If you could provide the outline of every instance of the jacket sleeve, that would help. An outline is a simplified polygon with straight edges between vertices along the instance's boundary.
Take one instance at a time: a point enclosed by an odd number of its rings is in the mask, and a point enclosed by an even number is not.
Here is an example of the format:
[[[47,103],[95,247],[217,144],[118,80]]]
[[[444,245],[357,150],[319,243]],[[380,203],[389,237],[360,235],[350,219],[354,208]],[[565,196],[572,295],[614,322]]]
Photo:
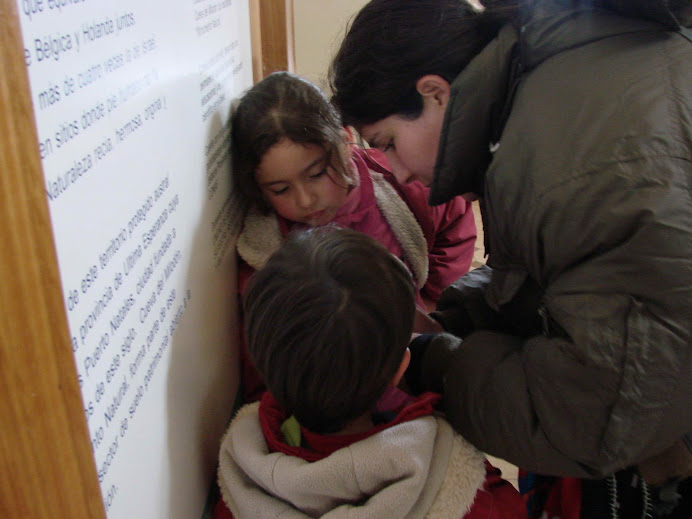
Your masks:
[[[555,322],[563,333],[552,333],[550,327],[534,334],[516,334],[512,328],[491,327],[467,333],[461,346],[438,366],[436,376],[443,380],[444,407],[453,426],[478,448],[534,472],[579,477],[598,477],[634,464],[665,449],[692,427],[691,384],[692,272],[690,268],[692,225],[688,191],[653,182],[628,190],[609,190],[610,199],[588,193],[582,199],[599,201],[588,210],[575,208],[570,218],[557,219],[565,196],[547,202],[539,230],[528,225],[525,232],[543,236],[544,257],[551,258],[542,301],[547,319]],[[561,269],[554,258],[581,252],[581,258],[567,257]],[[584,180],[584,190],[601,187],[591,178]],[[435,351],[425,351],[424,359]]]
[[[364,154],[368,167],[383,174],[407,204],[420,224],[428,245],[428,257],[429,261],[428,278],[421,292],[434,302],[438,300],[442,291],[461,276],[469,271],[473,257],[477,233],[475,219],[471,205],[458,196],[446,203],[433,207],[428,204],[430,190],[417,181],[405,185],[399,184],[389,170],[387,160],[383,153],[374,149],[367,149]]]
[[[238,264],[238,289],[240,301],[239,320],[239,356],[241,371],[241,380],[244,402],[249,403],[259,400],[266,389],[261,377],[254,364],[250,356],[247,345],[244,328],[244,316],[242,308],[242,297],[255,270],[239,257]]]
[[[414,214],[422,229],[428,245],[428,257],[429,261],[428,278],[421,292],[434,302],[438,300],[443,290],[469,271],[474,253],[477,231],[472,206],[460,197],[455,197],[447,203],[432,207],[428,203],[429,189],[418,182],[402,185],[397,184],[390,173],[388,179],[393,184]]]
[[[238,260],[238,292],[241,298],[245,292],[249,281],[253,274],[254,274],[255,270],[246,263],[243,259],[239,257]]]
[[[492,269],[485,264],[467,273],[446,288],[442,293],[437,303],[436,309],[430,315],[442,324],[445,331],[462,338],[474,331],[480,329],[498,329],[501,325],[499,314],[492,309],[485,300],[485,290],[492,276]]]
[[[221,497],[220,497],[216,504],[214,508],[213,513],[212,519],[235,519],[232,513],[226,504]]]
[[[501,471],[493,466],[486,459],[486,479],[483,486],[483,491],[479,491],[471,508],[463,519],[527,519],[526,506],[521,496],[511,483],[502,478]]]
[[[485,452],[507,460],[526,470],[542,473],[588,477],[594,475],[589,470],[552,446],[536,413],[524,364],[525,339],[514,333],[500,312],[492,309],[486,300],[486,291],[494,273],[490,267],[483,266],[468,273],[444,291],[432,316],[442,324],[446,331],[464,339],[454,338],[448,334],[441,334],[430,341],[416,364],[420,382],[419,391],[431,390],[443,392],[443,407],[452,426],[474,445]]]
[[[558,450],[551,443],[543,428],[534,408],[522,359],[522,341],[514,336],[486,330],[471,333],[463,342],[459,342],[450,350],[450,341],[432,341],[423,355],[424,385],[443,385],[443,398],[442,405],[447,419],[457,431],[476,447],[489,454],[502,458],[526,470],[541,473],[580,477],[595,477],[596,473]],[[576,426],[572,434],[579,435]]]
[[[447,203],[428,208],[434,228],[432,241],[429,240],[429,270],[428,279],[423,291],[432,301],[437,301],[443,290],[460,277],[469,271],[473,258],[477,233],[475,220],[471,204],[460,197],[455,197]]]

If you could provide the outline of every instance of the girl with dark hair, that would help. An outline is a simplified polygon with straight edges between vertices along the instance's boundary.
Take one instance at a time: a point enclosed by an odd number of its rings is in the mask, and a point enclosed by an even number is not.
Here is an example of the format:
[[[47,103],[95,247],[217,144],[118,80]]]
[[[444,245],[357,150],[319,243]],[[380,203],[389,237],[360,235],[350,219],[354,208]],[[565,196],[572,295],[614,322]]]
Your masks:
[[[239,292],[243,293],[248,279],[280,245],[291,230],[317,227],[332,223],[368,234],[383,244],[409,267],[417,286],[419,308],[432,309],[443,288],[469,270],[474,250],[476,230],[472,209],[463,199],[457,197],[434,209],[427,205],[428,189],[418,183],[400,187],[389,171],[387,161],[378,150],[364,150],[350,143],[350,133],[342,125],[337,112],[319,88],[304,79],[286,72],[277,72],[260,81],[243,95],[233,113],[231,124],[231,156],[235,189],[249,208],[236,246],[239,257]],[[244,392],[247,400],[257,400],[264,388],[243,345],[241,352]]]
[[[461,434],[485,451],[540,474],[606,479],[594,487],[585,480],[581,490],[595,496],[582,517],[601,517],[596,509],[615,514],[632,487],[638,489],[637,508],[621,508],[622,517],[659,516],[690,517],[690,479],[680,484],[683,496],[675,509],[676,483],[692,475],[692,457],[683,436],[692,429],[692,288],[692,30],[692,3],[688,0],[562,0],[488,1],[484,10],[459,0],[372,0],[356,15],[329,70],[334,102],[346,123],[353,125],[373,147],[383,150],[398,181],[419,180],[431,187],[429,203],[438,205],[453,196],[480,197],[489,266],[472,271],[443,292],[429,325],[430,331],[447,330],[464,340],[450,348],[449,342],[417,341],[409,374],[412,385],[442,390],[448,418]],[[670,509],[652,507],[652,499],[670,500]],[[665,486],[660,495],[641,482]]]

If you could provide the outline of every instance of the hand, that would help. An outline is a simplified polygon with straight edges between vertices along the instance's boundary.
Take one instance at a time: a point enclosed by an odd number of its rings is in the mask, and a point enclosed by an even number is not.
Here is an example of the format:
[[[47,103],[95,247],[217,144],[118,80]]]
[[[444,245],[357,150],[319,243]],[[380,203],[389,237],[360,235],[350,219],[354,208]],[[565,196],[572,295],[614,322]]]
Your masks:
[[[418,394],[426,391],[443,392],[444,376],[450,364],[451,358],[460,347],[462,343],[461,339],[447,333],[427,334],[418,335],[409,345],[411,356],[409,366],[405,374],[407,384],[413,394]]]
[[[413,333],[411,341],[409,344],[410,358],[410,362],[403,378],[405,383],[407,392],[415,395],[423,392],[421,385],[421,381],[422,359],[426,349],[431,339],[435,336],[432,334],[425,334]]]
[[[418,334],[427,333],[442,333],[444,330],[441,324],[430,316],[427,312],[419,307],[416,307],[416,310],[414,318],[413,332]]]

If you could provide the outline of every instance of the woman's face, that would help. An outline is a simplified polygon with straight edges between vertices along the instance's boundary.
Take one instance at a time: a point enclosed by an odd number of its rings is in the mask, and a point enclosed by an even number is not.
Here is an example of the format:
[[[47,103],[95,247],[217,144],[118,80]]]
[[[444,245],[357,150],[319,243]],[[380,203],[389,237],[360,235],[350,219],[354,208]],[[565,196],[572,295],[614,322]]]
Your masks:
[[[287,139],[283,139],[272,147],[262,158],[261,162],[255,173],[256,180],[266,199],[278,214],[288,220],[312,226],[320,226],[332,221],[338,210],[345,201],[349,190],[347,185],[339,185],[334,179],[339,178],[327,160],[327,153],[320,146],[313,144],[299,144]]]
[[[392,115],[375,123],[363,126],[360,130],[361,135],[369,145],[384,152],[388,160],[391,170],[399,183],[404,184],[417,180],[427,186],[431,185],[433,178],[433,170],[435,165],[446,105],[432,98],[423,97],[423,112],[415,119],[408,119],[398,115]]]

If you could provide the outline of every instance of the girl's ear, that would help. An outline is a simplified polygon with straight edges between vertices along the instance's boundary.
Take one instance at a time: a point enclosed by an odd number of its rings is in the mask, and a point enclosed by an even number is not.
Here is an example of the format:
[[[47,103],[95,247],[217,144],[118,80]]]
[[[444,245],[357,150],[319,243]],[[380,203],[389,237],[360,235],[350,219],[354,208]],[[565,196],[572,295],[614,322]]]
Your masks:
[[[428,74],[429,75],[422,76],[416,83],[417,92],[425,99],[431,100],[445,109],[450,96],[450,85],[445,79],[438,75]]]
[[[342,134],[344,135],[344,139],[347,144],[354,144],[355,140],[353,130],[350,126],[346,126],[342,128]]]
[[[400,365],[391,382],[391,386],[397,387],[410,363],[411,355],[409,348],[406,348]]]
[[[343,138],[343,143],[340,148],[345,165],[351,160],[353,152],[353,146],[355,143],[353,131],[350,127],[344,127],[341,131]]]

